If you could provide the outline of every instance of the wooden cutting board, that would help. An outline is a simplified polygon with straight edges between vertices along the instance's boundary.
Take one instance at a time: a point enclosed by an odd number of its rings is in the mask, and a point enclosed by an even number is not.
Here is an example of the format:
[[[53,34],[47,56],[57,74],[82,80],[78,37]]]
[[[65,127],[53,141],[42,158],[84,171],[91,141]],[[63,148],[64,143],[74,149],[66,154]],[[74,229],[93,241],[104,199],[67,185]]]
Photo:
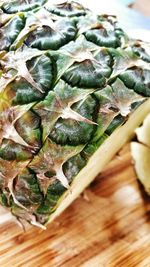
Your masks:
[[[100,267],[150,267],[150,198],[146,195],[136,179],[132,165],[129,150],[129,146],[126,146],[107,167],[103,172],[86,191],[84,195],[79,198],[54,222],[48,226],[46,232],[30,226],[25,233],[16,222],[9,219],[9,217],[1,207],[0,212],[0,267]]]

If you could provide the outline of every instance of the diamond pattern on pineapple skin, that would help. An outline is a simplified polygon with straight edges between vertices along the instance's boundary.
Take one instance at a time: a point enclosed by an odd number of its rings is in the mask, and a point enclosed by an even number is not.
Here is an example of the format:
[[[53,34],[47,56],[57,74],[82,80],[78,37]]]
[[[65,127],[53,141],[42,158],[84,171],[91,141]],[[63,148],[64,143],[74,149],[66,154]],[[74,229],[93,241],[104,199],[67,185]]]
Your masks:
[[[1,65],[5,67],[4,68],[6,72],[11,69],[13,69],[17,71],[17,72],[14,76],[14,80],[16,77],[20,77],[20,76],[24,78],[35,88],[39,91],[43,93],[43,91],[41,87],[35,82],[26,66],[26,62],[34,57],[35,57],[40,55],[44,53],[36,49],[31,49],[26,47],[22,47],[17,50],[18,51],[13,52],[13,51],[7,53],[0,61]],[[8,83],[8,80],[6,80],[7,84],[2,85],[5,87]],[[22,55],[23,51],[25,52],[23,58]],[[12,76],[10,79],[10,83],[12,80]]]
[[[4,160],[0,158],[0,190],[9,189],[9,197],[12,196],[15,203],[19,206],[23,208],[25,208],[22,204],[18,202],[18,201],[15,197],[13,190],[13,182],[17,175],[29,164],[30,160],[28,160],[17,162],[16,160],[12,161],[10,161]],[[9,203],[9,198],[8,201]]]
[[[63,172],[62,168],[64,163],[70,158],[81,152],[83,150],[84,146],[82,145],[74,147],[72,146],[64,146],[58,145],[53,142],[48,138],[44,144],[44,145],[40,151],[34,158],[29,165],[29,169],[30,168],[35,171],[36,174],[38,179],[45,179],[45,173],[49,171],[53,173],[52,178],[56,180],[57,179],[61,182],[64,187],[69,188],[69,186],[68,181]],[[43,192],[44,191],[48,189],[43,188]]]
[[[1,104],[0,125],[0,144],[4,138],[12,140],[15,142],[27,147],[29,146],[22,138],[18,133],[15,128],[15,123],[26,111],[30,109],[33,104],[32,103],[21,107],[17,106],[15,107],[11,107],[4,105],[5,107],[4,109],[1,100]]]
[[[81,100],[84,101],[87,97],[89,95],[95,91],[94,89],[81,89],[76,87],[72,87],[66,83],[62,80],[60,80],[54,88],[52,93],[51,91],[44,100],[44,101],[40,102],[36,105],[34,106],[34,110],[38,113],[41,118],[41,122],[43,129],[43,140],[45,140],[50,133],[54,125],[57,121],[59,118],[68,119],[72,119],[77,121],[84,122],[90,124],[96,124],[95,122],[88,119],[82,116],[71,108],[71,106]]]
[[[71,0],[57,5],[56,1],[46,0],[19,1],[15,0],[9,1],[4,0],[0,5],[0,50],[0,188],[0,200],[3,205],[9,207],[18,220],[23,219],[39,227],[46,228],[41,225],[48,222],[49,217],[57,208],[63,195],[70,187],[79,171],[86,165],[93,154],[117,127],[121,126],[135,109],[139,105],[150,96],[149,78],[150,74],[150,64],[149,45],[140,41],[130,40],[119,26],[115,17],[107,15],[95,15],[89,10]]]

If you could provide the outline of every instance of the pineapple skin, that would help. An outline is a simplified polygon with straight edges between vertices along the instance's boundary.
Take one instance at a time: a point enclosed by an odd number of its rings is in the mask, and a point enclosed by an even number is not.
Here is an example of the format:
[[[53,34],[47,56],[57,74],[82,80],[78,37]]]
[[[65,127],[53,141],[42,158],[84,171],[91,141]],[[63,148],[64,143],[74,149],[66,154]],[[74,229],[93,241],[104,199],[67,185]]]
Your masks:
[[[61,202],[63,195],[67,192],[78,173],[87,165],[90,158],[118,127],[124,124],[137,107],[150,97],[150,60],[149,45],[140,41],[130,40],[119,26],[115,17],[107,15],[96,15],[79,4],[72,2],[67,2],[53,6],[49,1],[23,1],[3,1],[0,7],[0,128],[0,202],[12,212],[20,221],[25,220],[36,226],[44,227]]]

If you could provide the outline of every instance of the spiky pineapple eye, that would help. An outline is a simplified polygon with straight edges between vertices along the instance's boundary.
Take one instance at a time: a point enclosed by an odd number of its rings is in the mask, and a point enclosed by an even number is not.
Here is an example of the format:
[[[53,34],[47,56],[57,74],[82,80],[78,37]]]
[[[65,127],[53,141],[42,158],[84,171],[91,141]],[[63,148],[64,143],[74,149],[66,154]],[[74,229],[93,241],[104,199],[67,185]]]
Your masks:
[[[78,86],[84,88],[96,88],[100,87],[100,88],[104,86],[106,81],[104,70],[103,71],[102,66],[97,63],[97,62],[89,60],[86,60],[80,63],[76,63],[71,67],[67,70],[63,76],[63,79],[73,86]]]
[[[133,51],[144,60],[150,63],[150,57],[149,52],[145,50],[142,46],[142,44],[138,43],[134,45],[133,46]]]
[[[63,20],[59,22],[58,22],[56,26],[56,29],[52,29],[50,28],[51,27],[45,26],[40,29],[34,30],[34,31],[30,33],[25,41],[26,44],[31,47],[40,49],[41,50],[45,50],[49,49],[56,50],[70,41],[74,39],[77,32],[74,22],[72,22],[68,20]]]
[[[30,159],[32,158],[32,154],[30,150],[20,145],[15,143],[15,142],[8,140],[4,140],[1,145],[0,150],[0,157],[5,160],[11,161],[16,160],[18,161]]]
[[[9,50],[9,49],[11,45],[15,40],[22,29],[23,29],[24,25],[24,19],[20,17],[22,16],[16,15],[8,22],[3,26],[1,27],[0,32],[0,44],[1,50]]]
[[[52,89],[53,77],[54,74],[52,73],[54,72],[51,59],[47,56],[46,55],[42,55],[42,56],[34,58],[28,61],[27,62],[27,67],[33,78],[36,82],[40,84],[43,90],[48,91]]]
[[[42,0],[34,1],[31,0],[27,2],[26,0],[18,0],[20,1],[13,0],[12,2],[4,4],[2,6],[3,11],[9,14],[24,11],[26,12],[34,9],[39,7],[40,6],[46,1]]]
[[[120,44],[120,42],[116,35],[113,31],[111,32],[110,30],[110,32],[105,29],[92,29],[94,30],[90,30],[85,33],[85,36],[88,41],[92,41],[96,44],[100,46],[113,47],[115,48],[119,46]]]
[[[81,16],[86,14],[86,11],[84,7],[75,2],[70,2],[72,3],[67,2],[65,3],[59,4],[55,6],[49,6],[49,2],[46,6],[47,9],[51,12],[57,15],[64,17],[70,17]]]
[[[149,97],[150,95],[150,70],[145,70],[138,68],[132,68],[128,70],[120,75],[120,77],[125,84],[128,88],[133,88],[135,92],[136,92],[146,97]]]
[[[86,161],[84,157],[83,158],[81,154],[79,154],[75,156],[70,159],[64,164],[63,169],[66,176],[69,181],[72,181],[73,177],[75,177],[79,172],[86,164]]]
[[[84,122],[71,119],[65,119],[67,120],[59,119],[56,123],[50,134],[50,136],[56,143],[63,144],[71,144],[76,145],[81,144],[85,144],[90,140],[96,125],[88,124],[88,122]],[[94,116],[96,109],[96,102],[90,95],[82,104],[82,101],[76,104],[75,103],[73,108],[72,106],[72,109],[84,117],[90,120],[94,120]]]
[[[48,92],[47,91],[52,89],[53,77],[53,69],[51,59],[45,55],[42,55],[42,56],[34,58],[28,61],[27,62],[26,64],[30,74],[31,74],[35,82],[39,84],[41,87],[43,91],[43,93],[37,90],[27,81],[24,78],[20,77],[16,80],[11,83],[10,84],[7,90],[7,97],[11,99],[13,105],[30,103],[39,100],[43,97],[44,97],[44,92]]]
[[[38,206],[43,200],[43,196],[40,191],[39,184],[38,186],[37,181],[35,175],[28,170],[25,171],[15,179],[14,184],[14,191],[16,195],[17,200],[24,205],[28,207],[30,207],[30,205],[36,205]]]
[[[27,143],[32,147],[33,147],[35,151],[38,151],[40,149],[41,145],[41,136],[40,123],[40,119],[36,114],[31,111],[27,111],[22,117],[16,121],[15,125],[16,129],[19,134],[25,141]]]
[[[19,105],[25,104],[36,101],[40,100],[42,96],[42,93],[38,92],[40,91],[35,91],[31,85],[26,82],[23,78],[22,78],[17,81],[13,82],[10,86],[10,95],[11,93],[11,89],[13,94],[15,91],[15,94],[12,100],[12,104],[14,105],[21,104]]]

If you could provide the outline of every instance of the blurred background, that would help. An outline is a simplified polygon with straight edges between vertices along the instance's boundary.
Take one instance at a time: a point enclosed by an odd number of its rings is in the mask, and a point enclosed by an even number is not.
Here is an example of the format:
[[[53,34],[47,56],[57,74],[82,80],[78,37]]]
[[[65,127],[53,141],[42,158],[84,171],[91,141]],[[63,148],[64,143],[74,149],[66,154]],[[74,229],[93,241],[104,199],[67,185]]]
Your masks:
[[[79,0],[82,4],[88,7],[95,12],[100,14],[104,13],[117,16],[120,26],[127,32],[129,36],[136,39],[140,39],[144,41],[150,42],[150,0],[97,0]]]
[[[131,6],[131,7],[140,12],[144,14],[145,16],[149,16],[150,18],[150,0],[134,0],[136,1],[132,0],[115,0],[118,2],[122,2],[123,4]]]
[[[120,4],[120,3],[125,5],[127,6],[131,6],[135,9],[138,10],[144,14],[148,16],[150,16],[150,0],[111,0],[108,2],[115,2],[119,4]]]

